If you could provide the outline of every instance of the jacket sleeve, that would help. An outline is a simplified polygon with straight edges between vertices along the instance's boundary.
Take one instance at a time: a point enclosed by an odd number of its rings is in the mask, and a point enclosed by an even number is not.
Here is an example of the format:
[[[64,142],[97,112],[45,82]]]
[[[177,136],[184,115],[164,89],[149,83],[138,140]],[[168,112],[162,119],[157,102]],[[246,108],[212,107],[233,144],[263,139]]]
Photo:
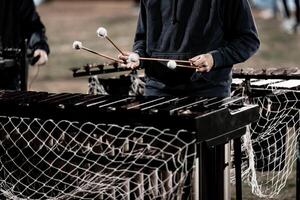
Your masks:
[[[224,67],[229,66],[246,61],[249,58],[259,49],[260,43],[255,23],[252,15],[250,6],[248,0],[222,0],[223,4],[224,26],[224,33],[225,45],[211,52],[214,59],[214,67]]]
[[[133,48],[133,51],[137,53],[141,56],[145,56],[146,54],[146,37],[147,27],[146,23],[147,23],[146,9],[143,0],[141,0],[140,3],[140,11],[138,20],[137,25]]]
[[[22,25],[22,30],[24,30],[25,38],[29,39],[28,40],[28,47],[33,50],[40,49],[44,50],[49,54],[50,51],[49,46],[47,42],[47,38],[45,32],[46,32],[44,24],[42,23],[38,14],[35,8],[35,6],[32,0],[23,0],[21,4],[20,5],[20,15],[22,18],[22,22],[21,27]]]

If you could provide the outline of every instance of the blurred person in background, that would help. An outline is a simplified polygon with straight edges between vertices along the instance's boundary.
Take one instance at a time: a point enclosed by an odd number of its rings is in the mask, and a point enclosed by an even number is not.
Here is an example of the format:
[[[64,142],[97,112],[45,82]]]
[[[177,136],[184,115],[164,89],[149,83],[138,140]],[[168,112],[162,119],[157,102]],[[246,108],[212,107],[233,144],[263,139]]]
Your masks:
[[[282,0],[284,10],[284,14],[286,18],[283,22],[282,26],[284,30],[288,32],[289,33],[297,33],[300,26],[300,0],[291,0],[293,1],[286,0]],[[292,3],[294,3],[294,6],[291,6]],[[291,9],[292,8],[294,9]]]
[[[253,0],[251,4],[252,4],[253,8],[255,8],[260,11],[259,12],[258,16],[263,19],[268,19],[275,18],[278,12],[278,9],[277,0]]]
[[[185,60],[189,61],[188,65],[194,66],[198,70],[183,68],[169,69],[166,62],[148,61],[140,62],[145,69],[145,96],[181,96],[186,95],[210,97],[225,97],[230,96],[231,91],[232,69],[233,65],[244,61],[251,57],[259,47],[260,43],[248,0],[195,0],[191,1],[181,0],[141,0],[140,11],[133,50],[138,56],[161,58],[173,60]],[[140,63],[128,61],[127,67],[132,68],[138,67]],[[128,52],[127,55],[119,55],[119,58],[125,61],[132,52]]]
[[[49,49],[45,32],[45,28],[36,10],[33,0],[0,0],[0,51],[4,51],[4,49],[21,49],[27,53],[27,49],[22,49],[22,44],[24,47],[24,43],[27,39],[27,43],[28,49],[32,51],[32,56],[37,59],[34,64],[38,66],[45,65],[48,59]],[[0,68],[0,89],[20,90],[20,70],[17,68],[21,66],[13,66],[15,67]]]

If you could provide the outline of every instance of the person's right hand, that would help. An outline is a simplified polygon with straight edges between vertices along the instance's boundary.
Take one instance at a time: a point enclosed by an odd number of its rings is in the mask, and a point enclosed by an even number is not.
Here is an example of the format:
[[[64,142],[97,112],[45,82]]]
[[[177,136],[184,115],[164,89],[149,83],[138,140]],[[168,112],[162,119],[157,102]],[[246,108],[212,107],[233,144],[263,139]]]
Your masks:
[[[138,68],[140,65],[139,55],[137,53],[131,52],[124,52],[124,56],[123,54],[119,54],[118,57],[120,60],[124,61],[124,64],[121,64],[121,66],[126,67],[132,69]]]

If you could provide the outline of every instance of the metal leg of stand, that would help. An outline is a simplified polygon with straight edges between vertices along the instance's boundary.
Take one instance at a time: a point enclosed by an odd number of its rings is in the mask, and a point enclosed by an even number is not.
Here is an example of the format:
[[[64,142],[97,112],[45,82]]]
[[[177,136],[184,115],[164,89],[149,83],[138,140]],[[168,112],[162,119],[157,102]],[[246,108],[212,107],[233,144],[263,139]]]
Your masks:
[[[241,168],[241,162],[242,164],[241,155],[241,138],[238,138],[234,140],[234,155],[235,167],[236,185],[236,200],[242,200],[242,185]]]
[[[199,190],[200,186],[200,180],[199,182],[200,176],[199,172],[200,170],[200,160],[197,156],[195,163],[195,167],[194,172],[195,170],[194,177],[193,191],[194,195],[193,193],[193,199],[198,200],[200,199],[200,188]]]
[[[224,176],[225,160],[224,156],[225,152],[225,145],[223,144],[211,147],[202,142],[200,150],[200,161],[199,163],[200,167],[199,173],[200,177],[200,181],[199,186],[200,196],[199,200],[224,200]]]
[[[297,170],[296,174],[297,172],[296,179],[296,199],[300,199],[300,140],[298,137],[297,148]]]
[[[298,134],[300,127],[299,118],[300,120],[300,114],[298,111],[295,119],[295,121],[297,121],[298,122],[295,127],[295,131],[298,136],[297,141],[297,145],[296,149],[297,153],[296,152],[297,157],[296,166],[296,198],[297,200],[300,199],[300,136]]]

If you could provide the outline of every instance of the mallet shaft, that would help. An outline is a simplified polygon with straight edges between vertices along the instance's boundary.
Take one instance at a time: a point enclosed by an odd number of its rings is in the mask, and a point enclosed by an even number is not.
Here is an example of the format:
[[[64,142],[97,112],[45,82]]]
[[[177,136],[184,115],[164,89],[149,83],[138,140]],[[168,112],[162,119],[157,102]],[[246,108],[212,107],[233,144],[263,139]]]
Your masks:
[[[125,55],[125,53],[112,41],[107,35],[105,38],[119,51],[122,55]]]
[[[151,58],[139,57],[140,60],[151,61],[164,61],[168,62],[169,61],[174,59],[170,59],[156,58]],[[189,63],[190,65],[190,61],[182,60],[174,60],[175,62],[180,63]]]
[[[85,47],[82,47],[80,48],[89,52],[97,55],[104,58],[114,61],[119,63],[123,63],[123,61],[116,59],[112,57],[108,56],[104,54],[99,53],[90,49]]]

